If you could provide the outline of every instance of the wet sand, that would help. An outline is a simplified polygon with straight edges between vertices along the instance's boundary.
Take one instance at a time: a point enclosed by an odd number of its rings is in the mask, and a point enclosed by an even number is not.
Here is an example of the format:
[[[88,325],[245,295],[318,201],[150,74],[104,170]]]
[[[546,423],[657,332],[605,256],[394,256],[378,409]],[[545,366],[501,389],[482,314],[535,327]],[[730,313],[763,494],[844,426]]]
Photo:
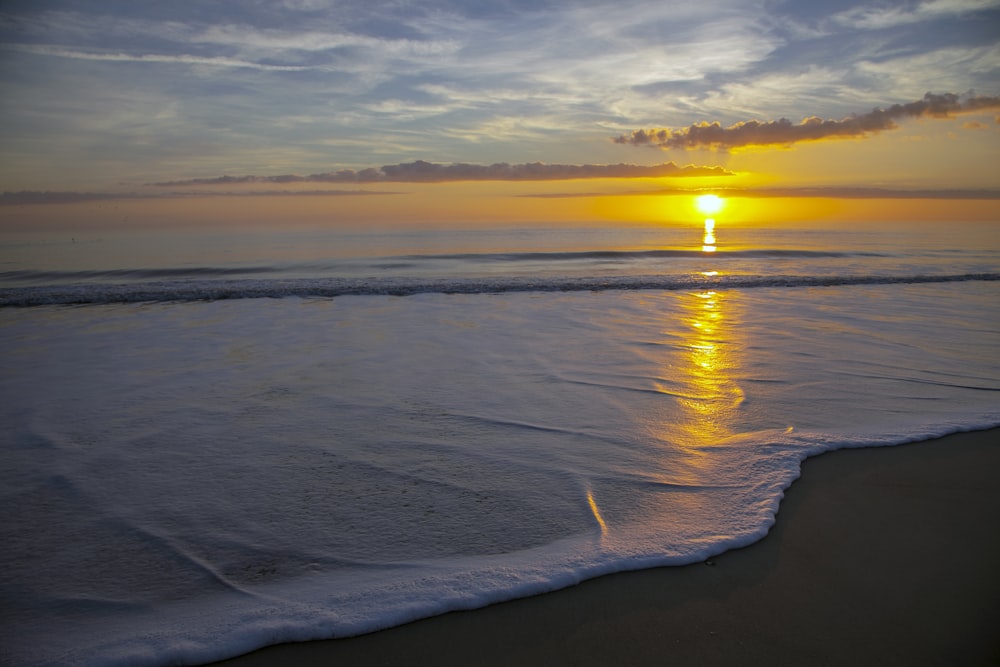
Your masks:
[[[804,462],[802,477],[787,491],[775,525],[765,540],[694,565],[609,575],[561,591],[466,612],[456,612],[356,638],[274,646],[216,665],[239,667],[285,664],[308,665],[850,665],[1000,665],[1000,428],[889,448],[835,451]]]

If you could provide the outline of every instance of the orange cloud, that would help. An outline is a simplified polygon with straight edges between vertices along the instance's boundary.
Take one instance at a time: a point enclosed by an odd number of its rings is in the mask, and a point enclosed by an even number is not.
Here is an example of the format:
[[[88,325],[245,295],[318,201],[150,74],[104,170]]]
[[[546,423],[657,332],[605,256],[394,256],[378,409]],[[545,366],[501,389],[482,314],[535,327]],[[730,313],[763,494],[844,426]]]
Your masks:
[[[896,128],[898,119],[923,117],[947,118],[954,114],[974,112],[1000,108],[1000,97],[973,96],[961,101],[958,95],[950,93],[940,94],[926,93],[923,99],[905,104],[897,104],[885,109],[877,108],[865,114],[855,115],[839,120],[827,120],[810,116],[797,125],[784,118],[773,121],[748,120],[724,128],[719,122],[702,122],[683,129],[642,129],[614,138],[616,143],[672,149],[700,149],[727,150],[746,147],[789,146],[799,142],[841,138],[861,137]]]

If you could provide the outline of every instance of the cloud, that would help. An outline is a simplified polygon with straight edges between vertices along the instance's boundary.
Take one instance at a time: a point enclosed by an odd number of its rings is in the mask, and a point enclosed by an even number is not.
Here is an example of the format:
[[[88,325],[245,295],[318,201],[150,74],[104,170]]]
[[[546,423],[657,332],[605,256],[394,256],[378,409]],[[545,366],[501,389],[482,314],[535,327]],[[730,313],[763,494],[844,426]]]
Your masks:
[[[827,187],[747,188],[671,188],[652,190],[635,190],[628,192],[547,192],[520,194],[516,196],[534,199],[576,199],[590,197],[658,197],[674,195],[695,195],[710,192],[725,197],[742,197],[759,199],[782,198],[861,199],[950,199],[973,200],[1000,200],[1000,190],[993,188],[939,188],[917,189],[858,187],[847,186],[831,186]]]
[[[858,6],[836,14],[831,17],[834,23],[850,28],[873,30],[884,29],[951,16],[955,16],[997,8],[1000,4],[995,0],[928,0],[912,6]]]
[[[111,199],[133,199],[137,197],[132,194],[122,194],[114,195],[107,193],[59,191],[35,191],[24,190],[20,191],[7,191],[0,194],[0,205],[19,206],[38,204],[70,204],[88,202],[105,201]]]
[[[995,200],[1000,199],[1000,190],[993,188],[963,189],[959,188],[937,188],[913,189],[858,187],[844,186],[825,187],[751,188],[743,190],[714,189],[719,195],[767,198],[803,197],[812,198],[865,199],[920,199]]]
[[[708,191],[721,196],[739,198],[823,198],[846,199],[926,199],[971,200],[1000,200],[1000,189],[992,188],[931,188],[919,189],[881,188],[846,186],[831,186],[827,187],[791,187],[723,188],[714,187],[709,190],[702,188],[671,188],[623,192],[561,192],[521,194],[516,196],[528,198],[582,198],[604,196],[658,196],[703,194]]]
[[[4,44],[3,48],[40,55],[80,60],[144,63],[161,63],[236,68],[246,68],[264,71],[302,71],[310,68],[300,66],[264,64],[241,59],[218,56],[205,57],[182,54],[178,55],[152,54],[131,54],[120,52],[92,52],[68,49],[47,45]]]
[[[21,206],[41,204],[72,204],[112,201],[163,199],[180,199],[221,196],[254,197],[297,196],[358,196],[403,194],[398,192],[355,190],[269,190],[243,191],[235,193],[179,192],[156,193],[146,192],[93,192],[20,190],[0,192],[0,206]]]
[[[348,169],[305,176],[291,174],[268,176],[233,176],[154,183],[159,186],[202,185],[227,185],[251,183],[371,183],[384,182],[407,183],[430,183],[464,181],[542,181],[603,178],[634,178],[712,176],[725,176],[733,174],[719,166],[710,167],[689,165],[681,167],[672,162],[649,166],[626,164],[595,165],[591,164],[573,165],[535,163],[517,164],[499,163],[488,165],[457,163],[447,165],[419,160],[414,162],[391,165],[357,171]]]
[[[346,190],[269,190],[208,191],[122,192],[38,191],[30,190],[0,192],[0,206],[18,206],[115,202],[133,200],[192,199],[224,196],[241,197],[308,197],[401,195],[406,193],[394,191]],[[834,186],[829,187],[812,187],[712,188],[711,192],[728,197],[771,198],[903,199],[1000,200],[1000,188],[964,188],[910,189]],[[700,188],[670,187],[653,190],[625,191],[555,192],[518,194],[517,197],[546,199],[565,198],[582,198],[606,196],[653,196],[701,194],[707,190]],[[254,177],[223,177],[219,179],[183,182],[189,185],[212,184],[275,183],[283,181]],[[270,177],[274,179],[282,179],[287,177]]]
[[[210,44],[279,53],[294,51],[322,52],[348,48],[361,48],[396,56],[437,56],[455,52],[460,46],[453,40],[427,41],[369,36],[362,34],[339,32],[294,31],[256,28],[243,25],[216,25],[193,37],[192,41]]]
[[[764,146],[788,146],[800,142],[839,138],[861,137],[897,128],[896,120],[922,117],[947,118],[954,114],[982,111],[1000,108],[1000,97],[971,96],[962,101],[957,94],[947,93],[939,95],[927,92],[923,99],[905,104],[897,104],[885,109],[877,108],[865,114],[849,116],[840,120],[826,120],[813,116],[796,125],[784,118],[774,121],[743,121],[725,128],[718,122],[694,124],[684,129],[642,129],[614,138],[615,143],[659,147],[665,149],[707,149],[724,150]]]

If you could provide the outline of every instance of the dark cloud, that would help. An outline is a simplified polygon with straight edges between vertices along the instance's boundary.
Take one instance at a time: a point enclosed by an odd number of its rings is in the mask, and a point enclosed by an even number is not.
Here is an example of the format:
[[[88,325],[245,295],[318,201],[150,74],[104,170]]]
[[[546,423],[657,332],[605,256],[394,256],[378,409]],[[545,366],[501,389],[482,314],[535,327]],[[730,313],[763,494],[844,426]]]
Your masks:
[[[293,191],[283,190],[259,190],[224,193],[218,192],[160,192],[156,193],[146,192],[138,193],[51,191],[23,191],[9,191],[0,193],[0,206],[20,206],[38,204],[72,204],[92,202],[135,200],[199,198],[221,196],[258,197],[285,196],[354,196],[402,194],[398,192],[354,190],[312,190],[308,191],[298,190]],[[232,180],[226,182],[235,183],[240,181]]]
[[[725,128],[718,122],[694,124],[684,129],[642,129],[614,138],[616,143],[672,149],[704,149],[727,150],[736,148],[762,146],[788,146],[800,142],[839,138],[859,137],[897,128],[896,120],[922,117],[947,118],[954,114],[975,112],[1000,108],[1000,97],[971,96],[964,99],[953,93],[938,94],[926,93],[923,99],[905,104],[897,104],[885,109],[877,108],[865,114],[855,115],[839,120],[827,120],[810,116],[797,125],[784,118],[774,121],[744,121]]]
[[[138,195],[130,194],[118,194],[91,192],[54,191],[33,191],[24,190],[20,191],[7,191],[0,194],[0,205],[62,204],[70,204],[88,202],[105,201],[113,199],[135,199]]]
[[[518,164],[498,163],[490,165],[481,165],[461,163],[441,164],[419,160],[414,162],[365,169],[358,171],[348,169],[305,176],[295,175],[260,176],[224,176],[215,178],[165,182],[153,184],[161,186],[196,185],[223,185],[253,183],[373,183],[384,182],[407,183],[431,183],[465,181],[538,181],[607,178],[721,176],[733,174],[721,167],[679,166],[672,162],[649,166],[626,164],[598,165],[569,165],[536,163]]]

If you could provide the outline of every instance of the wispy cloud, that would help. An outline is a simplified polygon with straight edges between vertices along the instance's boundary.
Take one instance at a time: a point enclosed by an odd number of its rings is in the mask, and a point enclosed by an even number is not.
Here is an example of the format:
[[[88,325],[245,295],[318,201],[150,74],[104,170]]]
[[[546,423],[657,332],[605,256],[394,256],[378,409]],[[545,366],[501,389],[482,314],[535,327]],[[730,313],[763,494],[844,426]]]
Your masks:
[[[5,189],[99,190],[107,183],[164,181],[196,175],[334,172],[315,182],[365,183],[371,165],[404,163],[429,155],[444,163],[471,163],[478,171],[451,166],[420,171],[397,169],[393,178],[488,178],[489,164],[542,160],[579,167],[619,162],[621,148],[607,139],[640,128],[674,128],[669,136],[625,135],[623,142],[727,150],[873,133],[893,127],[899,116],[869,128],[848,113],[895,101],[917,100],[927,91],[968,91],[995,96],[1000,45],[995,26],[1000,0],[907,0],[819,3],[760,0],[701,0],[695,3],[651,3],[646,0],[507,0],[491,3],[450,0],[362,2],[335,0],[284,0],[220,3],[145,3],[50,0],[43,2],[0,2],[0,116],[5,141],[0,180]],[[980,149],[993,132],[959,132],[958,143]],[[504,179],[529,178],[513,164]],[[376,167],[372,182],[386,181],[390,174]],[[718,122],[705,128],[686,125],[701,119]],[[562,178],[551,164],[548,179]],[[906,163],[904,170],[933,168]],[[753,129],[762,138],[746,142]]]
[[[858,6],[836,14],[831,17],[832,22],[847,27],[859,29],[883,29],[926,21],[943,17],[961,15],[1000,7],[998,0],[928,0],[911,5],[895,6],[890,5]]]
[[[966,45],[928,50],[914,50],[887,58],[876,56],[863,58],[854,64],[854,73],[863,79],[876,82],[884,88],[898,91],[897,97],[915,95],[927,90],[953,88],[956,80],[970,81],[968,89],[983,88],[995,89],[997,68],[1000,61],[1000,43],[978,46]]]
[[[665,149],[700,149],[727,150],[751,147],[790,146],[796,143],[828,139],[861,137],[897,128],[896,120],[922,117],[947,118],[955,114],[983,111],[1000,108],[1000,97],[972,96],[962,99],[954,93],[937,94],[927,93],[923,99],[905,104],[896,104],[884,109],[877,108],[867,113],[836,120],[826,120],[813,116],[795,124],[785,118],[771,121],[748,120],[726,127],[717,122],[694,124],[684,129],[641,129],[614,138],[615,143],[657,147]]]
[[[535,163],[517,164],[499,163],[488,165],[458,163],[446,165],[419,160],[414,162],[391,165],[357,171],[348,169],[305,176],[291,174],[268,176],[223,176],[215,178],[174,181],[152,184],[160,186],[205,185],[229,185],[251,183],[372,183],[385,182],[408,183],[434,183],[464,181],[543,181],[610,178],[725,176],[733,173],[717,166],[679,166],[672,162],[649,166],[629,164],[577,165]]]
[[[243,25],[228,24],[211,27],[191,37],[194,42],[279,53],[294,51],[322,52],[346,48],[363,48],[395,56],[431,56],[452,53],[460,47],[454,40],[419,40],[376,37],[354,33],[342,32],[294,31],[269,29],[258,29]]]
[[[200,21],[162,21],[124,17],[113,14],[86,14],[69,11],[46,11],[30,16],[7,20],[18,29],[8,33],[1,47],[12,51],[80,60],[250,68],[262,71],[371,71],[373,67],[385,69],[391,66],[437,58],[456,51],[460,45],[453,39],[415,39],[364,34],[341,29],[327,22],[328,29],[304,29],[303,24],[287,28],[264,28],[238,23],[207,24]]]
[[[132,54],[121,52],[93,52],[67,49],[52,45],[6,44],[2,48],[39,55],[82,60],[119,62],[162,63],[224,67],[247,68],[265,71],[303,71],[311,68],[303,66],[269,64],[222,56],[210,56],[151,54]]]

